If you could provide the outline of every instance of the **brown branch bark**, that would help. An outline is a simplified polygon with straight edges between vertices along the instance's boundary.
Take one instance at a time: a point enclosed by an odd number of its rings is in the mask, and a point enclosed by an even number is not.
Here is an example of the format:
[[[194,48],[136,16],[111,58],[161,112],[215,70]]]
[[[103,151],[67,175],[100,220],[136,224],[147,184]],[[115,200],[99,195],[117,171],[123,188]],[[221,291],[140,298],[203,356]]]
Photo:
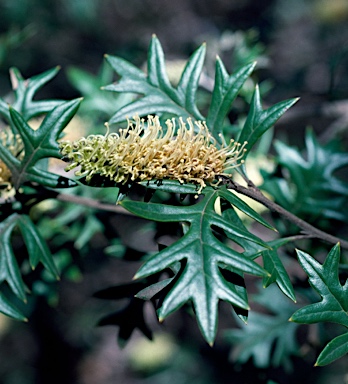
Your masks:
[[[116,213],[128,215],[133,215],[133,214],[124,209],[122,206],[114,204],[109,204],[100,202],[100,201],[89,198],[73,195],[63,194],[65,193],[59,193],[55,198],[60,201],[76,204],[83,205],[90,208],[102,210],[111,212]]]
[[[248,187],[243,186],[232,180],[229,180],[228,187],[233,190],[246,196],[251,198],[260,203],[272,211],[279,213],[282,217],[291,222],[297,226],[302,229],[304,234],[321,239],[329,243],[335,244],[339,242],[342,248],[348,249],[348,241],[339,238],[329,234],[313,226],[285,209],[267,198],[253,183],[249,181]]]
[[[270,210],[279,214],[284,218],[303,230],[304,237],[315,237],[330,243],[335,244],[339,242],[342,248],[348,249],[348,241],[339,238],[329,234],[313,226],[267,198],[250,180],[246,179],[248,186],[246,187],[230,179],[229,179],[227,187],[254,200],[262,204]],[[59,193],[55,198],[61,201],[70,203],[79,204],[95,209],[98,209],[120,214],[133,215],[121,206],[112,204],[108,204],[89,198],[73,195]]]

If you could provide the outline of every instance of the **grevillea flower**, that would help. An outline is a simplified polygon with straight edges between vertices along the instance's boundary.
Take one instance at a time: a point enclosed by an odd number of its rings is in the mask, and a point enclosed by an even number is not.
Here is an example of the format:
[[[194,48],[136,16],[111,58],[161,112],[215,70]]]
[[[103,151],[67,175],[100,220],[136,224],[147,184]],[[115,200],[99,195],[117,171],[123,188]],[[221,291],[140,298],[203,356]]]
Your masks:
[[[84,176],[88,182],[96,174],[107,177],[119,184],[134,181],[171,179],[177,180],[181,183],[192,182],[200,185],[199,193],[209,183],[213,183],[219,175],[231,176],[230,171],[241,164],[245,149],[245,144],[241,145],[233,140],[228,144],[219,145],[210,133],[205,123],[199,121],[193,122],[188,118],[186,123],[179,117],[179,126],[177,127],[174,119],[166,121],[166,129],[162,129],[158,117],[149,116],[146,121],[136,116],[133,121],[128,120],[128,125],[126,129],[120,129],[119,133],[106,133],[106,135],[91,135],[73,142],[67,141],[60,142],[60,149],[64,159],[72,163],[65,169],[68,171],[80,166],[79,170],[74,173],[78,176]]]
[[[13,134],[9,128],[6,128],[0,131],[0,145],[7,148],[17,159],[21,160],[24,154],[23,151],[23,144],[19,134]],[[0,197],[5,198],[10,196],[10,192],[13,188],[11,181],[12,175],[10,170],[0,158]]]

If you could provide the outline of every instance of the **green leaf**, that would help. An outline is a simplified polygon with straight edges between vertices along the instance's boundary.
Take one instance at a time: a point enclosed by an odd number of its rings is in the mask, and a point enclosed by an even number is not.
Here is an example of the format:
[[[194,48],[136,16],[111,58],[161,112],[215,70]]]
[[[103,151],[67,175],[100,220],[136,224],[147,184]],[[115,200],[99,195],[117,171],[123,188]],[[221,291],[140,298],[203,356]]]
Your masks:
[[[12,182],[16,189],[26,181],[37,182],[45,186],[54,187],[69,187],[77,184],[68,179],[41,169],[37,164],[39,160],[50,157],[61,158],[58,146],[57,141],[61,132],[73,117],[79,106],[81,99],[77,99],[59,105],[52,110],[46,117],[38,129],[34,131],[26,122],[24,118],[14,109],[10,107],[10,112],[11,118],[22,139],[24,147],[24,157],[20,162],[8,149],[0,144],[0,156],[12,173]]]
[[[55,276],[58,277],[58,273],[53,261],[52,257],[45,242],[31,220],[28,215],[21,215],[14,213],[0,223],[0,284],[6,281],[13,292],[17,297],[23,301],[26,301],[26,293],[27,289],[23,281],[16,257],[12,246],[11,236],[15,228],[19,228],[23,237],[24,241],[26,245],[30,264],[33,269],[34,269],[40,261],[45,267],[49,271]]]
[[[203,67],[206,51],[206,45],[202,44],[193,54],[187,63],[185,67],[179,82],[177,89],[177,91],[180,96],[180,100],[184,100],[184,105],[187,111],[193,116],[197,119],[202,120],[205,118],[201,115],[196,106],[196,94],[198,87],[199,81]]]
[[[322,298],[320,302],[311,304],[300,309],[294,313],[290,319],[292,321],[307,324],[321,322],[333,322],[348,327],[348,281],[342,286],[339,280],[338,272],[340,257],[340,248],[338,243],[330,251],[323,265],[318,262],[309,255],[299,250],[297,252],[300,264],[307,274],[311,285],[319,294]],[[324,361],[330,362],[342,356],[343,351],[347,349],[346,340],[347,342],[347,336],[337,339],[335,339],[325,348],[316,364],[321,365],[328,364]]]
[[[243,85],[254,69],[256,63],[249,64],[244,66],[235,73],[229,76],[219,56],[216,61],[215,83],[214,86],[211,103],[207,117],[207,125],[214,135],[215,132],[221,132],[224,120],[226,116],[230,111],[232,102],[234,101]]]
[[[284,298],[277,289],[270,287],[255,297],[255,301],[265,307],[273,315],[259,313],[251,311],[247,325],[242,325],[241,329],[233,329],[225,332],[226,339],[232,344],[232,359],[241,363],[245,363],[252,357],[256,366],[262,368],[283,366],[289,370],[292,364],[290,358],[293,355],[297,355],[299,350],[296,340],[296,332],[298,325],[288,322],[289,315],[293,310],[294,306],[284,302]]]
[[[103,122],[111,116],[114,112],[115,108],[119,108],[130,102],[132,99],[132,95],[113,95],[102,90],[101,87],[111,82],[113,78],[113,70],[105,61],[101,67],[97,75],[95,75],[76,67],[69,67],[67,71],[67,76],[71,84],[80,92],[84,99],[84,101],[81,106],[80,112],[85,116],[98,122]]]
[[[338,269],[340,257],[340,248],[338,243],[330,251],[323,265],[322,265],[309,255],[303,251],[297,250],[298,259],[302,267],[308,275],[310,284],[319,294],[323,298],[320,302],[309,305],[295,312],[291,318],[291,321],[304,323],[329,322],[333,322],[341,324],[348,327],[348,281],[343,287],[340,283],[338,275]]]
[[[186,65],[177,89],[172,86],[169,81],[166,73],[164,56],[162,48],[159,41],[156,36],[153,36],[148,55],[148,76],[131,64],[120,58],[113,56],[106,56],[106,59],[111,66],[121,77],[118,82],[104,87],[103,89],[116,92],[129,92],[142,95],[141,97],[121,108],[111,117],[109,123],[117,123],[125,120],[127,116],[131,117],[137,114],[141,116],[145,116],[151,114],[161,115],[163,113],[169,113],[177,116],[181,116],[185,119],[189,117],[200,120],[203,119],[195,104],[196,93],[205,53],[205,45],[198,48]]]
[[[0,223],[0,240],[1,238],[0,247],[0,284],[5,281],[7,282],[10,288],[17,297],[24,301],[26,300],[26,288],[21,276],[21,274],[13,249],[11,245],[11,235],[14,228],[16,227],[19,215],[15,213]]]
[[[44,266],[55,278],[59,278],[58,271],[53,261],[52,256],[46,243],[31,220],[29,216],[25,215],[20,215],[17,220],[17,224],[21,232],[26,246],[28,251],[29,257],[29,261],[32,268],[34,270],[40,261]]]
[[[299,149],[291,147],[281,142],[276,142],[275,146],[277,153],[277,161],[281,167],[282,177],[271,175],[265,175],[265,181],[262,187],[273,196],[278,203],[298,216],[304,218],[308,221],[317,222],[318,218],[334,219],[342,221],[348,222],[348,216],[346,208],[348,201],[348,185],[344,178],[340,179],[338,175],[343,175],[343,168],[348,166],[348,154],[340,151],[338,147],[338,143],[334,141],[325,145],[320,145],[311,129],[306,131],[306,152],[302,153]]]
[[[27,321],[26,317],[3,295],[0,291],[0,313],[20,321]]]
[[[298,98],[288,100],[280,102],[265,110],[262,109],[260,93],[257,85],[256,87],[251,102],[250,109],[247,118],[237,141],[241,143],[247,142],[246,147],[247,151],[246,156],[250,150],[261,136],[276,123],[277,120],[294,104],[298,101]]]
[[[276,248],[270,250],[266,250],[262,252],[264,267],[271,275],[263,278],[263,284],[265,288],[274,283],[278,285],[282,292],[292,300],[296,303],[296,299],[293,287],[288,274],[284,267],[284,266],[279,257]]]
[[[328,343],[320,354],[316,362],[316,366],[323,366],[329,364],[338,359],[342,357],[348,353],[348,332],[344,334],[339,336],[338,336]]]
[[[48,112],[63,102],[63,100],[45,100],[35,101],[33,100],[38,90],[40,89],[57,74],[60,68],[56,67],[52,69],[27,79],[24,80],[20,72],[17,68],[11,68],[10,73],[12,85],[15,93],[15,101],[11,107],[21,114],[26,121],[34,117]],[[8,106],[4,101],[0,100],[0,114],[8,120],[10,120],[10,116]]]
[[[122,201],[121,205],[129,211],[141,217],[162,222],[185,222],[189,223],[188,231],[176,242],[150,258],[138,271],[135,278],[142,278],[162,271],[178,262],[182,262],[182,267],[177,276],[176,281],[166,295],[161,306],[158,310],[159,319],[162,320],[187,302],[192,302],[195,309],[197,320],[203,335],[210,345],[214,342],[217,326],[217,306],[219,300],[224,300],[239,308],[248,309],[248,302],[243,290],[223,277],[222,270],[231,270],[240,275],[247,273],[259,276],[267,275],[263,268],[248,257],[230,248],[215,237],[211,226],[219,228],[235,237],[235,241],[239,244],[239,239],[257,244],[259,252],[268,247],[263,241],[246,230],[227,220],[215,211],[216,199],[225,199],[227,195],[219,190],[204,188],[204,199],[195,204],[187,206],[175,206],[160,204],[131,201]]]

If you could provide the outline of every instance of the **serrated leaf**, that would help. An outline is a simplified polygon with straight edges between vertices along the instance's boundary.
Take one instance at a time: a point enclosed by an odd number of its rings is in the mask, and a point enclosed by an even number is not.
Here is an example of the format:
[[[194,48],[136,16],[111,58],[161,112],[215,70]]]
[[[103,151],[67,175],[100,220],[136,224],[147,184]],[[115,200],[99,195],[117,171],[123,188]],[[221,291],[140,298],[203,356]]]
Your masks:
[[[290,320],[296,322],[309,324],[319,322],[333,322],[348,327],[348,281],[342,286],[339,280],[338,272],[340,257],[340,248],[338,243],[330,251],[323,265],[318,262],[308,254],[299,250],[297,252],[300,264],[307,274],[311,285],[321,296],[321,302],[311,304],[300,309],[293,314]],[[347,351],[347,335],[338,339],[334,339],[330,345],[328,344],[317,361],[316,365],[324,365],[342,356],[343,351]]]
[[[253,146],[260,137],[269,129],[273,126],[276,122],[292,105],[298,101],[298,99],[292,99],[280,102],[265,110],[262,109],[261,99],[258,86],[256,86],[251,102],[250,108],[244,125],[237,141],[241,143],[247,142],[246,147],[247,151],[245,157]]]
[[[288,317],[293,309],[293,305],[288,306],[288,303],[284,303],[283,297],[278,290],[270,287],[255,297],[255,301],[263,305],[272,312],[272,315],[251,312],[248,321],[247,325],[242,325],[242,329],[235,329],[225,332],[226,339],[231,342],[233,349],[231,354],[234,361],[245,363],[251,357],[253,357],[255,366],[261,368],[284,366],[287,370],[291,368],[291,364],[290,355],[298,355],[298,345],[296,341],[296,335],[297,325],[288,322]]]
[[[267,248],[267,244],[246,230],[225,219],[215,212],[214,206],[216,197],[225,198],[219,191],[207,187],[204,191],[205,197],[197,203],[189,206],[178,206],[130,201],[124,201],[120,203],[124,208],[141,217],[162,222],[186,222],[190,224],[188,230],[183,237],[176,242],[150,258],[138,271],[135,278],[142,278],[164,270],[180,260],[184,265],[175,283],[165,297],[161,306],[158,310],[159,319],[163,319],[190,300],[193,304],[198,323],[205,338],[211,345],[214,341],[217,325],[217,305],[219,300],[224,300],[240,308],[248,309],[247,299],[242,291],[223,277],[220,268],[229,269],[241,274],[247,273],[259,276],[263,276],[267,274],[260,266],[250,259],[228,247],[216,238],[211,230],[213,225],[235,236],[238,244],[238,238],[258,244],[259,250]]]
[[[168,113],[186,118],[191,117],[202,121],[203,117],[199,112],[195,104],[195,97],[202,68],[205,52],[204,46],[197,49],[188,62],[183,72],[181,79],[177,88],[173,87],[168,80],[166,72],[163,51],[159,41],[156,36],[153,36],[148,55],[148,76],[131,64],[122,59],[112,56],[106,56],[106,59],[112,67],[122,78],[116,83],[104,87],[105,90],[117,92],[129,92],[142,95],[141,97],[121,108],[112,116],[109,122],[114,123],[120,122],[125,120],[127,116],[157,114]]]
[[[14,109],[10,107],[10,114],[13,123],[20,135],[24,146],[24,156],[22,160],[18,160],[8,149],[0,144],[0,157],[11,171],[12,177],[12,182],[16,189],[26,181],[31,181],[38,182],[44,186],[55,187],[72,186],[77,184],[66,178],[46,171],[37,166],[38,161],[45,158],[52,157],[61,158],[58,146],[57,141],[61,132],[72,118],[78,109],[81,99],[77,99],[59,105],[52,110],[46,117],[38,129],[34,131],[26,122],[24,118]]]
[[[211,103],[207,117],[207,125],[213,133],[217,132],[221,132],[224,120],[229,111],[230,111],[232,102],[234,101],[243,85],[252,72],[255,66],[255,63],[246,65],[235,73],[229,76],[219,56],[216,61],[215,83],[214,86]]]
[[[318,262],[308,254],[302,251],[297,250],[298,259],[302,267],[308,275],[311,286],[318,292],[322,299],[320,302],[309,305],[302,308],[293,314],[291,321],[304,323],[329,322],[333,322],[341,324],[348,327],[348,282],[343,286],[339,283],[338,270],[340,255],[340,249],[338,243],[330,251],[323,265]]]
[[[28,251],[29,257],[29,261],[32,268],[34,270],[40,261],[48,271],[56,278],[60,277],[59,276],[57,268],[54,263],[52,256],[48,247],[45,241],[28,215],[20,215],[17,220],[17,224],[21,232],[26,246]]]
[[[14,228],[16,227],[19,215],[15,213],[0,223],[0,240],[1,238],[0,247],[0,284],[5,281],[6,281],[11,289],[15,295],[23,301],[27,300],[26,299],[26,288],[21,276],[20,270],[15,256],[11,244],[11,235]]]
[[[284,208],[289,209],[295,214],[312,222],[317,220],[318,216],[322,218],[334,219],[348,222],[348,215],[345,208],[348,201],[348,184],[343,178],[341,179],[337,176],[339,171],[343,174],[343,168],[348,166],[348,155],[337,148],[337,143],[333,142],[321,146],[311,130],[307,130],[306,135],[306,152],[302,153],[299,149],[291,147],[279,141],[275,141],[275,147],[278,155],[277,160],[281,168],[283,177],[276,177],[272,175],[265,175],[265,181],[262,188],[273,195],[276,201],[281,204]]]
[[[39,262],[42,262],[46,269],[51,272],[53,276],[58,276],[52,257],[45,242],[30,219],[28,215],[21,215],[14,213],[0,223],[0,284],[5,281],[6,281],[13,292],[17,297],[23,301],[26,301],[26,293],[27,289],[23,281],[19,267],[11,243],[11,235],[16,227],[20,229],[28,251],[30,265],[34,269]]]
[[[37,91],[43,87],[48,82],[57,74],[60,68],[56,67],[52,69],[27,79],[24,80],[20,72],[17,68],[11,68],[10,73],[12,85],[15,93],[15,100],[12,106],[15,110],[21,114],[26,121],[34,117],[48,112],[63,102],[63,100],[33,100]],[[0,100],[0,114],[8,120],[10,120],[10,116],[8,106],[4,101]]]

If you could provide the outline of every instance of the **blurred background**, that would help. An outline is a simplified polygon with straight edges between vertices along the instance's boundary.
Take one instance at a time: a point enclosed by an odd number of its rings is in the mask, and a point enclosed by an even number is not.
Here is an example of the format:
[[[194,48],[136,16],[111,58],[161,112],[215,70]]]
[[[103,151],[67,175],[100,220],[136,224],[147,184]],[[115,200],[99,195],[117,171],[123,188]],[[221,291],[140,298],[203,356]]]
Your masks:
[[[301,101],[279,122],[276,134],[290,143],[302,146],[306,127],[311,126],[324,143],[338,135],[346,142],[348,122],[348,2],[344,0],[213,0],[14,0],[0,0],[0,96],[11,100],[10,67],[17,67],[25,79],[59,65],[61,69],[57,77],[38,94],[38,98],[57,98],[68,99],[84,95],[86,106],[81,108],[73,130],[80,132],[102,124],[121,105],[127,102],[127,96],[104,99],[98,88],[115,80],[111,70],[103,64],[103,54],[120,56],[138,66],[146,69],[147,50],[153,33],[157,35],[165,51],[169,76],[175,82],[185,61],[202,42],[207,42],[206,70],[202,85],[206,90],[210,89],[216,55],[221,56],[229,72],[248,61],[257,60],[255,79],[260,83],[266,106],[287,98],[301,96]],[[43,232],[64,272],[60,284],[47,282],[31,287],[36,296],[28,304],[31,313],[29,324],[22,324],[0,316],[0,384],[96,384],[235,383],[329,383],[348,382],[346,369],[342,360],[326,368],[312,368],[316,356],[307,352],[305,345],[300,356],[291,357],[291,366],[258,363],[251,358],[241,362],[234,358],[230,344],[219,338],[213,348],[206,345],[199,334],[194,319],[184,311],[171,317],[161,326],[156,324],[151,306],[146,313],[154,331],[154,342],[150,343],[137,330],[123,349],[117,342],[117,330],[113,327],[95,327],[99,319],[122,304],[105,302],[92,297],[93,293],[109,286],[130,281],[139,265],[139,256],[154,249],[148,235],[156,231],[153,224],[143,223],[130,217],[113,217],[84,208],[56,217],[61,207],[52,203],[41,208],[51,212],[50,220],[41,217],[40,208],[35,213]],[[221,328],[226,329],[236,322],[227,309],[222,306]],[[51,229],[54,225],[66,231],[58,235]],[[83,239],[79,234],[87,227],[89,232]]]

